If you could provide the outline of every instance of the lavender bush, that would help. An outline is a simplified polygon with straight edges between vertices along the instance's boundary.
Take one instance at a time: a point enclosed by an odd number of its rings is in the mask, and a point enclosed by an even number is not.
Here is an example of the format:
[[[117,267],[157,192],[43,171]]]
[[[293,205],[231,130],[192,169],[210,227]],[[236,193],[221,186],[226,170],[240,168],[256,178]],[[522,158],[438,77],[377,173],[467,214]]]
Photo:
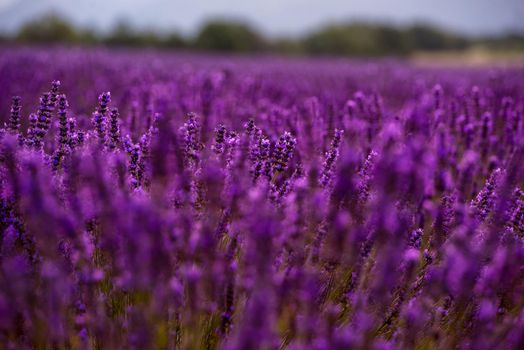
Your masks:
[[[259,349],[454,349],[524,348],[524,140],[524,71],[516,69],[421,69],[401,62],[213,57],[101,50],[13,49],[0,53],[0,114],[5,125],[0,134],[0,345],[6,349],[185,349],[190,348]]]

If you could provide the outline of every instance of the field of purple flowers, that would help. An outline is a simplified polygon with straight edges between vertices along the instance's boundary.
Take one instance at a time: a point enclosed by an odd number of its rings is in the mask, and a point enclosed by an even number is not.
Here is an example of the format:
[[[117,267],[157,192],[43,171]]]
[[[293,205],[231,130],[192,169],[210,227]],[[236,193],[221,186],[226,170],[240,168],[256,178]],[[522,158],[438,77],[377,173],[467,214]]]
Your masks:
[[[0,349],[413,349],[524,349],[524,69],[420,69],[402,62],[207,56],[153,52],[145,53],[91,49],[15,49],[0,51],[0,253]]]

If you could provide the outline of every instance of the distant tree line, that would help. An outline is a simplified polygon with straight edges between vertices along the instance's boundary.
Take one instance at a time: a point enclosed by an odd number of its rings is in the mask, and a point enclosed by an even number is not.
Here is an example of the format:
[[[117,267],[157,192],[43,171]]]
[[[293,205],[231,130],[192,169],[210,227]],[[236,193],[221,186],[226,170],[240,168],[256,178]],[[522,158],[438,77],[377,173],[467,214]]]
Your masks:
[[[291,54],[372,56],[394,55],[403,56],[419,51],[463,50],[476,45],[482,45],[490,49],[509,50],[524,50],[524,33],[515,33],[489,38],[470,38],[453,33],[425,24],[419,24],[406,27],[398,27],[389,25],[365,23],[353,23],[328,25],[297,39],[268,39],[248,24],[238,21],[212,20],[204,24],[195,37],[185,37],[176,32],[166,33],[144,30],[137,30],[125,22],[121,22],[108,33],[103,34],[93,30],[76,27],[65,19],[53,13],[27,23],[15,34],[10,36],[4,36],[0,39],[5,42],[23,43],[93,45],[103,45],[133,47],[151,47],[208,50],[213,51],[246,53],[251,52],[273,52]]]

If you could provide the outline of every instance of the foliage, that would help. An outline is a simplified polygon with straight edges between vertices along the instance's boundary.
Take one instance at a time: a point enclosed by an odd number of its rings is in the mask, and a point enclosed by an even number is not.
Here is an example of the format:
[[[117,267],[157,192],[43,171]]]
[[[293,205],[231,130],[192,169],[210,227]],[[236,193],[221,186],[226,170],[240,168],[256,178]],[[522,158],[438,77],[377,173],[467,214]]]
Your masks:
[[[261,36],[247,25],[241,23],[221,21],[212,21],[205,24],[197,36],[194,44],[197,48],[216,51],[237,52],[255,52],[263,50],[265,46],[264,41]]]
[[[424,24],[418,24],[408,27],[400,27],[389,25],[359,22],[334,24],[325,26],[300,38],[266,38],[249,25],[240,21],[228,20],[212,20],[205,23],[194,38],[184,36],[176,32],[159,33],[152,30],[138,30],[126,21],[121,21],[108,33],[104,34],[88,29],[77,28],[66,20],[55,14],[50,15],[28,22],[11,41],[25,43],[59,43],[84,45],[103,44],[113,46],[138,47],[189,48],[212,51],[245,53],[250,52],[272,52],[289,54],[372,56],[404,56],[420,51],[464,50],[473,46],[483,46],[493,50],[523,50],[524,35],[517,33],[509,33],[503,36],[474,39],[466,37]]]

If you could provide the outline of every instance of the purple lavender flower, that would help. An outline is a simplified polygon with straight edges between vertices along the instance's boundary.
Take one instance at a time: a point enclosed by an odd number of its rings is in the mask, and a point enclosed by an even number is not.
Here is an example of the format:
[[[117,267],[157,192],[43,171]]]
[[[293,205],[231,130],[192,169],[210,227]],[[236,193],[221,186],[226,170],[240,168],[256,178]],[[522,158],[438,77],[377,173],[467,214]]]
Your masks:
[[[98,103],[97,112],[103,116],[105,117],[106,114],[108,110],[108,106],[111,100],[111,96],[110,92],[105,92],[101,94],[98,99]]]
[[[59,141],[60,148],[65,148],[70,138],[69,133],[69,128],[67,114],[68,103],[65,95],[60,95],[58,103],[59,107],[58,111],[59,119],[59,138],[58,143]]]
[[[323,187],[327,187],[331,181],[332,176],[336,161],[339,155],[339,151],[340,145],[342,140],[343,130],[335,129],[335,133],[329,150],[326,154],[323,166],[323,170],[322,170],[320,182]]]
[[[273,171],[279,173],[284,172],[288,168],[290,160],[293,156],[296,144],[296,140],[289,132],[285,132],[279,139],[275,147],[275,150],[273,154],[273,158],[272,163]]]
[[[441,109],[442,107],[442,99],[443,91],[442,87],[438,84],[436,85],[435,85],[433,89],[434,101],[434,109],[437,110]]]
[[[54,80],[52,83],[52,87],[50,93],[50,107],[51,111],[53,110],[59,100],[59,89],[61,85],[61,82],[58,80]]]
[[[188,114],[188,119],[180,129],[181,135],[183,139],[184,143],[184,152],[186,161],[190,167],[195,167],[198,162],[199,158],[199,152],[203,149],[203,145],[200,139],[200,124],[196,115],[192,113]]]
[[[215,153],[217,154],[221,154],[224,152],[226,135],[226,130],[225,126],[221,124],[215,130],[215,142],[212,148]]]
[[[478,194],[472,203],[476,210],[476,213],[480,220],[484,220],[489,214],[493,209],[495,201],[496,192],[496,188],[500,179],[501,173],[501,169],[496,169],[490,176],[485,185],[482,189]]]
[[[19,96],[15,96],[12,100],[11,108],[11,112],[7,128],[8,131],[14,134],[18,134],[20,127],[20,123],[21,99]]]
[[[93,113],[92,118],[93,123],[96,133],[96,135],[98,139],[100,144],[104,144],[105,142],[106,133],[105,126],[105,122],[103,114],[102,114],[97,111]]]
[[[252,169],[253,182],[256,182],[261,175],[264,173],[269,180],[272,176],[269,160],[270,150],[270,140],[264,137],[260,137],[257,144],[254,145],[252,150],[251,155],[255,162],[253,170]]]
[[[30,116],[31,138],[31,145],[36,148],[42,148],[43,146],[44,138],[49,130],[51,114],[51,108],[50,93],[44,93],[40,99],[40,104],[39,109],[36,115],[36,120],[33,124]]]
[[[110,118],[110,124],[108,144],[109,149],[113,150],[119,147],[121,143],[121,139],[119,123],[119,113],[117,108],[113,108],[111,111]]]
[[[0,56],[0,66],[10,68],[3,76],[0,106],[4,106],[0,143],[0,344],[7,348],[178,348],[241,349],[262,348],[371,349],[436,348],[469,349],[522,348],[523,340],[524,193],[523,188],[524,72],[516,68],[428,69],[394,61],[301,60],[264,57],[230,57],[85,48],[12,48]],[[15,91],[24,97],[24,105],[41,102],[28,121],[21,118],[20,98],[8,99]],[[56,80],[49,89],[47,76],[63,76],[75,81],[66,98]],[[109,93],[95,94],[110,88],[115,92],[113,102]]]
[[[34,146],[36,142],[37,136],[37,125],[38,117],[36,114],[32,113],[29,116],[29,126],[27,132],[26,144],[29,146]]]

